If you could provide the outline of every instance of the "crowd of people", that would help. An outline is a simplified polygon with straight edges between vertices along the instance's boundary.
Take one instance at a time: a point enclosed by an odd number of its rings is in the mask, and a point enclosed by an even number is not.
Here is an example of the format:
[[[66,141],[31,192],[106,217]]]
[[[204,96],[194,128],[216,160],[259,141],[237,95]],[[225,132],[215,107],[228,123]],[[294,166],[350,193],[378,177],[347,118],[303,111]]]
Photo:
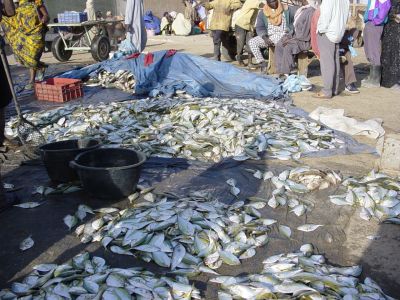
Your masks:
[[[295,59],[298,54],[307,51],[312,50],[319,60],[323,82],[323,90],[313,96],[317,98],[329,99],[338,94],[340,71],[344,75],[346,91],[350,93],[360,93],[355,84],[357,81],[352,60],[354,52],[352,45],[355,28],[349,26],[350,5],[349,0],[301,0],[298,6],[287,6],[279,0],[247,0],[243,3],[239,0],[214,0],[205,4],[205,8],[214,12],[209,28],[212,32],[214,48],[213,58],[221,61],[221,46],[227,38],[233,22],[237,47],[236,60],[243,65],[243,54],[246,43],[249,57],[254,57],[257,66],[264,69],[269,65],[273,65],[275,72],[281,76],[286,76],[295,71],[296,65]],[[364,87],[399,87],[400,73],[400,36],[399,31],[400,7],[399,0],[369,0],[364,17],[365,26],[364,31],[364,48],[370,67],[369,76],[361,82]],[[264,58],[265,49],[271,49],[274,55],[267,60]]]

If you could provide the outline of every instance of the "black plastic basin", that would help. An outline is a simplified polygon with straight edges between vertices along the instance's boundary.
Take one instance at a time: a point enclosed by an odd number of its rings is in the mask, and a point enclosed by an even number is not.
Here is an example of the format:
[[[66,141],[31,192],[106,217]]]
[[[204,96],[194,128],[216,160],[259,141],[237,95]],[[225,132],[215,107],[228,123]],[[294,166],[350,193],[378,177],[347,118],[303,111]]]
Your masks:
[[[40,153],[50,179],[55,182],[69,182],[78,180],[78,174],[68,165],[78,154],[98,148],[101,144],[99,140],[93,139],[85,139],[79,140],[70,140],[57,142],[46,144],[40,147]]]
[[[75,160],[70,162],[70,166],[76,170],[78,174],[84,189],[93,196],[100,199],[111,200],[119,200],[128,196],[134,192],[138,183],[142,164],[146,161],[146,157],[143,153],[129,149],[115,148],[103,148],[86,152],[78,155]]]

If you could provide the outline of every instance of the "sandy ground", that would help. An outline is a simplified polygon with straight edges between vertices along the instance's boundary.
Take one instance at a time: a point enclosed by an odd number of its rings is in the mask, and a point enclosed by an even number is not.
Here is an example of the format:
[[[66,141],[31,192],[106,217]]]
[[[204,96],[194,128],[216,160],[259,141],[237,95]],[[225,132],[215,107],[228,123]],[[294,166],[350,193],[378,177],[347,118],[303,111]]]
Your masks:
[[[11,282],[26,274],[34,264],[54,261],[61,263],[84,249],[106,257],[118,266],[126,266],[127,261],[108,252],[104,253],[96,244],[85,246],[79,243],[73,234],[67,234],[61,218],[66,214],[72,212],[84,197],[80,194],[74,197],[69,196],[61,200],[51,199],[45,203],[42,211],[34,212],[10,210],[0,215],[0,283],[0,287],[9,286]],[[326,255],[333,264],[347,265],[360,263],[364,269],[364,275],[373,277],[391,296],[400,297],[400,279],[399,275],[400,265],[400,238],[398,225],[380,224],[362,221],[358,216],[358,212],[355,208],[344,212],[335,207],[334,222],[341,225],[337,240],[331,246],[317,249]],[[295,105],[309,112],[320,106],[345,109],[346,115],[361,120],[380,118],[386,131],[392,133],[400,133],[400,92],[388,89],[362,89],[359,95],[349,95],[343,93],[329,101],[313,100],[311,91],[293,95]],[[321,158],[303,158],[300,163],[323,169],[330,168],[341,171],[344,175],[363,175],[373,168],[377,157],[369,154],[358,154]],[[155,37],[150,39],[146,51],[155,51],[165,49],[174,49],[207,57],[212,55],[212,41],[207,35],[189,37]],[[13,182],[24,187],[19,193],[20,197],[28,197],[33,184],[46,184],[48,180],[43,167],[24,167],[16,168],[11,165],[2,169],[6,182]],[[309,240],[304,236],[296,236],[297,242],[293,243],[274,238],[267,247],[257,252],[257,256],[247,262],[240,268],[222,268],[221,274],[240,274],[243,270],[256,272],[259,268],[259,261],[267,256],[285,251],[295,250],[298,245]],[[94,63],[89,53],[75,54],[68,63],[57,63],[50,53],[45,53],[43,60],[50,64],[49,72],[54,74],[74,67]],[[28,235],[33,233],[38,245],[26,252],[18,255],[18,260],[14,256],[19,242]],[[355,60],[357,76],[359,81],[366,75],[366,61],[362,49],[357,49],[359,55]],[[214,299],[216,286],[211,285],[205,286],[206,278],[202,276],[195,282],[204,292],[206,299]],[[310,70],[310,79],[317,89],[321,86],[321,78],[318,72],[318,64],[313,64]],[[26,79],[23,68],[12,67],[16,78],[22,82]],[[356,136],[358,141],[374,146],[376,141]],[[380,241],[372,241],[365,239],[367,235],[381,235]],[[322,214],[331,215],[329,208],[321,206]],[[30,103],[31,97],[24,97],[23,103]],[[89,204],[100,205],[94,200],[89,198]],[[324,201],[318,194],[313,196],[318,201]],[[145,266],[153,270],[153,265],[149,264]],[[136,261],[131,261],[134,265],[142,263]],[[285,218],[285,212],[277,212],[282,213],[281,218]],[[281,164],[279,168],[284,168],[286,164]],[[49,223],[53,228],[48,230]]]

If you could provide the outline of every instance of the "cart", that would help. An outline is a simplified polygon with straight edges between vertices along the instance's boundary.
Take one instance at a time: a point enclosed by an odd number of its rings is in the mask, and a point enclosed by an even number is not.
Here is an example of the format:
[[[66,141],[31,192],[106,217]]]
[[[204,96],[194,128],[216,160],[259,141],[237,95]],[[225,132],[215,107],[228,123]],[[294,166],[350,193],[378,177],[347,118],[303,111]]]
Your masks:
[[[96,61],[103,61],[108,59],[111,48],[109,32],[108,27],[115,25],[117,23],[123,22],[123,20],[97,20],[95,21],[87,21],[79,23],[54,23],[48,24],[48,28],[54,28],[58,32],[58,36],[52,42],[51,50],[54,56],[58,61],[63,62],[68,61],[71,57],[74,51],[83,52],[90,52]]]

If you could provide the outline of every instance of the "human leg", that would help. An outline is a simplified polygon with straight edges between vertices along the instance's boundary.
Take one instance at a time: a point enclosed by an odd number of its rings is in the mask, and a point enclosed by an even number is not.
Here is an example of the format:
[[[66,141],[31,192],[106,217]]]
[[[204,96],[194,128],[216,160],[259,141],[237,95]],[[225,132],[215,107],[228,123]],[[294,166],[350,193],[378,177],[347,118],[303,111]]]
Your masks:
[[[282,43],[278,43],[275,48],[275,52],[276,56],[275,58],[275,62],[277,73],[282,74],[288,74],[294,69],[295,63],[294,59],[294,55],[300,52],[300,50],[297,44],[297,41],[294,40],[293,42],[289,42],[284,47]]]
[[[332,94],[334,95],[338,95],[339,93],[340,73],[340,52],[339,45],[337,42],[334,46],[334,70]]]
[[[246,41],[247,30],[244,29],[239,26],[236,25],[235,28],[235,35],[237,43],[237,55],[241,55],[243,51],[244,46]]]
[[[320,64],[322,77],[324,86],[322,90],[323,95],[328,98],[332,97],[333,93],[336,63],[335,57],[336,47],[335,43],[333,43],[327,38],[325,34],[317,35],[317,39],[320,51]],[[336,58],[339,60],[339,57]]]
[[[220,51],[222,41],[221,38],[223,31],[221,30],[214,30],[213,32],[212,30],[213,36],[213,40],[214,48],[213,59],[219,61],[221,60],[221,49]]]
[[[365,26],[364,33],[364,48],[366,56],[371,65],[377,66],[381,66],[381,39],[383,31],[383,26],[376,26],[370,22],[367,22]]]
[[[367,59],[371,63],[370,68],[369,76],[361,82],[364,87],[379,87],[381,78],[381,54],[382,48],[381,43],[381,39],[383,31],[383,26],[376,26],[370,22],[367,22],[364,29],[364,48]]]
[[[251,51],[255,58],[257,64],[261,63],[265,61],[261,51],[261,49],[266,48],[268,48],[267,47],[262,37],[257,36],[249,40],[249,47]]]
[[[345,63],[341,63],[341,71],[343,74],[344,79],[345,83],[345,88],[346,92],[353,94],[355,94],[359,93],[359,91],[356,86],[355,84],[357,81],[350,51],[346,50],[344,54],[346,61]]]

